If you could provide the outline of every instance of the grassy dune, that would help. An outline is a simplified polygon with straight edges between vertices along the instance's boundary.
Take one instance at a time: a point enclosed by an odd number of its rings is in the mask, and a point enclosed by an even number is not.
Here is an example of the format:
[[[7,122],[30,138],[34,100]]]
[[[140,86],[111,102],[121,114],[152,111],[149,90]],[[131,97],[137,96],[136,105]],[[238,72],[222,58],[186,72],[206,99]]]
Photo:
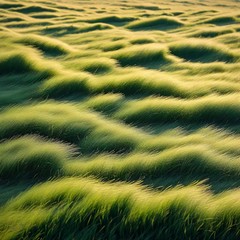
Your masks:
[[[149,239],[240,240],[240,148],[240,27],[239,2],[234,0],[208,1],[121,1],[78,1],[74,0],[66,1],[16,1],[4,0],[0,5],[0,222],[0,240],[21,239]]]

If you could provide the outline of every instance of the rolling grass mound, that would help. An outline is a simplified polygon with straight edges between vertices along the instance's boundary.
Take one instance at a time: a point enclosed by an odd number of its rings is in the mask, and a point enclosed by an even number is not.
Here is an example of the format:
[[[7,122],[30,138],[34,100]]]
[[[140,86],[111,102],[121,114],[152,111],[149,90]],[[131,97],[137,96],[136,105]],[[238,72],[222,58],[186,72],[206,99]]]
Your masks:
[[[171,62],[172,61],[168,58],[166,49],[162,48],[161,46],[155,45],[149,45],[146,47],[137,46],[128,48],[116,51],[110,56],[115,59],[119,62],[121,66],[132,66],[137,65],[141,66],[148,65],[150,66],[152,63],[167,64]]]
[[[23,4],[15,3],[0,3],[0,8],[3,9],[4,9],[19,8],[25,6]]]
[[[93,23],[99,23],[99,22],[111,24],[118,23],[124,23],[135,20],[137,19],[133,17],[121,17],[113,15],[114,16],[109,16],[101,18],[87,20],[86,22]]]
[[[44,179],[52,177],[57,174],[59,174],[63,165],[63,161],[66,161],[68,158],[70,148],[61,144],[50,142],[35,136],[27,136],[16,139],[10,140],[0,143],[1,147],[0,149],[1,154],[0,161],[0,179],[9,181],[23,179]]]
[[[222,25],[233,24],[237,22],[235,17],[229,16],[224,16],[222,17],[216,17],[206,21],[206,23],[208,23],[218,25]]]
[[[176,18],[170,17],[158,17],[160,18],[155,18],[143,20],[138,20],[134,22],[133,22],[126,26],[127,28],[137,30],[145,29],[158,30],[168,30],[180,27],[184,25],[183,23]]]
[[[52,102],[44,104],[40,104],[37,106],[28,106],[20,108],[14,108],[1,114],[1,118],[0,139],[5,139],[20,135],[32,134],[36,134],[51,138],[58,139],[79,145],[81,151],[88,153],[103,151],[111,152],[128,151],[132,149],[144,136],[144,133],[133,128],[126,126],[122,123],[104,118],[100,115],[76,106],[65,104],[59,104]],[[11,120],[11,119],[14,119],[14,125]]]
[[[225,62],[233,62],[240,58],[234,54],[229,50],[225,50],[220,46],[202,42],[197,42],[191,41],[193,42],[171,44],[170,49],[171,53],[175,55],[188,61],[197,62],[212,62],[216,61]]]
[[[52,8],[47,7],[43,7],[39,5],[32,5],[34,6],[20,7],[13,10],[16,11],[20,13],[27,14],[42,12],[56,12],[56,10]]]
[[[132,44],[142,44],[153,43],[156,41],[153,39],[149,38],[145,37],[147,38],[137,38],[130,41]]]
[[[99,30],[99,31],[101,30],[105,30],[112,29],[113,27],[113,26],[109,24],[100,23],[96,23],[94,24],[89,25],[91,26],[84,27],[80,29],[80,32],[83,33],[94,31]]]
[[[5,55],[0,61],[0,68],[1,74],[18,73],[30,72],[34,72],[36,70],[35,67],[29,59],[24,55],[20,53],[19,54],[9,55]]]
[[[128,122],[140,122],[144,123],[161,122],[170,122],[174,121],[187,122],[198,122],[217,123],[221,124],[228,123],[238,123],[240,119],[239,95],[232,95],[219,97],[215,96],[210,96],[204,97],[197,99],[191,100],[187,100],[156,98],[150,98],[138,101],[134,101],[125,105],[116,113],[116,117],[124,120]]]
[[[113,70],[115,66],[115,61],[111,59],[105,58],[98,58],[97,61],[94,57],[93,59],[89,58],[83,58],[82,60],[78,61],[74,61],[69,63],[68,65],[73,68],[76,69],[81,70],[94,74],[105,74]]]
[[[204,145],[192,145],[188,145],[177,148],[173,148],[165,150],[158,154],[131,154],[125,157],[114,157],[104,155],[85,161],[74,161],[67,164],[67,171],[72,175],[95,175],[93,176],[109,179],[132,180],[137,180],[143,178],[148,178],[153,179],[165,176],[167,178],[176,176],[180,179],[188,178],[193,179],[197,177],[202,178],[206,177],[214,179],[217,176],[221,176],[221,179],[238,179],[240,175],[240,165],[237,159],[228,155],[223,155],[206,148]]]
[[[103,51],[107,52],[110,51],[114,51],[124,48],[128,45],[124,40],[124,42],[122,41],[118,41],[120,42],[115,42],[107,43],[102,46]]]
[[[41,95],[45,96],[54,97],[58,97],[67,96],[73,94],[87,94],[91,91],[87,83],[89,78],[89,74],[79,73],[81,74],[70,76],[71,77],[56,76],[48,80],[47,82],[43,83],[43,84],[39,91]]]
[[[192,35],[192,37],[208,38],[212,38],[226,34],[233,33],[234,31],[230,29],[227,29],[223,30],[212,30],[206,31],[208,30],[199,31],[199,32]]]
[[[61,25],[57,25],[51,26],[52,25],[48,26],[43,29],[42,30],[42,34],[48,34],[56,36],[62,36],[68,34],[73,34],[78,33],[80,32],[80,28],[76,26],[72,25],[65,25],[67,26]]]
[[[142,187],[137,184],[111,183],[102,183],[96,180],[88,179],[67,178],[65,179],[46,183],[35,187],[17,199],[12,200],[6,207],[2,209],[2,219],[5,218],[5,221],[0,221],[2,232],[8,232],[8,238],[34,238],[39,237],[44,238],[47,230],[49,237],[53,237],[59,234],[62,236],[73,236],[77,238],[86,239],[97,237],[103,239],[108,237],[115,238],[119,237],[123,238],[146,239],[146,235],[156,238],[169,239],[186,238],[194,236],[196,240],[200,234],[201,238],[210,238],[213,234],[219,239],[231,239],[231,237],[238,235],[237,231],[238,213],[239,204],[236,200],[239,196],[238,191],[234,192],[229,191],[227,196],[223,194],[215,197],[208,193],[207,189],[199,185],[184,187],[173,188],[162,192],[155,192]],[[23,228],[20,224],[20,216],[23,216],[24,222]],[[7,217],[9,211],[13,214],[11,219]],[[172,230],[170,232],[165,229],[165,224]],[[52,213],[58,208],[58,215]],[[15,225],[14,231],[10,232],[8,231]],[[193,194],[196,197],[191,200],[189,200]],[[227,226],[228,234],[224,230]],[[231,217],[226,213],[230,211]],[[179,222],[179,218],[184,220]],[[89,229],[89,226],[95,226]]]
[[[58,40],[46,37],[42,37],[35,35],[28,35],[30,36],[25,36],[20,38],[17,42],[31,46],[32,46],[40,50],[45,54],[47,55],[51,55],[56,56],[69,53],[71,51],[71,47],[64,43]]]
[[[15,22],[19,22],[24,21],[24,19],[20,17],[6,17],[5,19],[1,19],[0,22],[5,23]]]
[[[159,74],[159,76],[152,76],[152,72],[146,73],[145,71],[144,73],[140,70],[134,73],[128,73],[122,74],[116,77],[112,75],[106,76],[99,81],[92,89],[96,92],[103,92],[107,93],[109,92],[122,93],[128,96],[140,94],[144,94],[149,95],[153,94],[157,95],[168,96],[185,97],[191,93],[186,90],[188,89],[181,88],[180,84],[176,81],[174,81],[163,74]]]
[[[40,70],[39,67],[36,62],[31,56],[22,52],[17,53],[13,52],[15,53],[6,54],[2,55],[0,61],[0,73],[3,74],[8,74],[27,73],[36,72]]]

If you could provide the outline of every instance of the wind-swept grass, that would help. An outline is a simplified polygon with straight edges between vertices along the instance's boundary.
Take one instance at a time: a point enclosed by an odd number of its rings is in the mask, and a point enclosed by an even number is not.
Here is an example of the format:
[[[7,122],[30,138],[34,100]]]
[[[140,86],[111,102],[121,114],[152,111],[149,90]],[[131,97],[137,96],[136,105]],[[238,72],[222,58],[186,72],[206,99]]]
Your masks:
[[[26,53],[26,49],[22,49],[22,50],[9,51],[4,54],[0,57],[0,75],[24,74],[33,74],[33,73],[42,75],[42,79],[47,78],[54,75],[56,73],[58,66],[53,64],[53,66],[49,66],[47,61],[45,61],[42,59],[36,54],[34,52]]]
[[[33,6],[29,5],[31,6],[18,7],[12,10],[14,11],[25,14],[27,14],[39,12],[56,12],[56,9],[49,7],[44,7],[40,5],[31,5]]]
[[[185,24],[176,18],[172,17],[159,17],[157,18],[148,19],[138,20],[134,22],[133,22],[126,26],[127,28],[137,30],[151,29],[152,30],[167,30],[176,28],[180,27],[184,25]]]
[[[7,181],[32,178],[30,179],[44,179],[52,177],[60,173],[63,166],[63,162],[69,158],[69,153],[71,149],[63,144],[47,141],[36,136],[27,136],[16,139],[10,140],[0,143],[0,179]]]
[[[112,16],[108,16],[94,19],[89,19],[84,21],[91,23],[106,23],[111,24],[120,23],[124,23],[135,20],[137,19],[134,17],[121,17],[113,15]]]
[[[40,50],[47,55],[53,55],[55,56],[65,54],[71,52],[72,50],[70,46],[58,40],[46,37],[44,37],[36,35],[26,35],[17,40],[17,42],[22,43],[27,45],[32,46]]]
[[[173,60],[167,56],[167,50],[163,47],[161,45],[157,45],[153,44],[154,45],[149,45],[145,47],[140,46],[136,46],[119,50],[114,52],[111,56],[113,58],[119,61],[120,65],[123,66],[132,66],[136,65],[143,66],[145,65],[150,66],[155,63],[158,64],[168,64],[172,62]]]
[[[231,237],[239,235],[237,224],[239,219],[238,214],[239,204],[236,200],[239,196],[238,191],[232,192],[228,192],[228,197],[225,194],[214,197],[203,187],[199,185],[171,189],[161,192],[155,192],[144,188],[136,184],[112,183],[102,183],[92,179],[84,179],[68,178],[59,181],[49,182],[33,188],[17,199],[10,202],[2,209],[1,220],[1,234],[3,239],[22,238],[44,238],[65,237],[70,235],[76,238],[87,239],[95,237],[99,239],[110,238],[124,238],[145,239],[150,236],[154,238],[169,239],[189,238],[200,239],[200,238],[209,239],[214,236],[220,239],[234,239]],[[232,211],[226,211],[230,203]],[[58,213],[53,214],[57,207],[59,207]],[[20,226],[20,219],[23,219],[24,224]],[[11,218],[8,217],[11,212]],[[167,224],[168,228],[164,228]]]
[[[30,60],[28,55],[25,54],[20,52],[20,53],[9,54],[5,54],[1,56],[0,63],[0,68],[1,74],[8,74],[19,73],[34,72],[38,70],[36,66],[34,65],[33,61]]]
[[[187,42],[177,43],[170,45],[170,49],[171,53],[175,55],[188,61],[199,62],[212,62],[216,61],[229,62],[234,62],[238,60],[239,60],[239,55],[236,55],[229,50],[221,46],[222,45],[213,44],[206,42],[191,41]]]
[[[113,71],[116,66],[116,61],[112,59],[102,57],[102,58],[95,59],[97,58],[83,58],[80,60],[67,61],[66,66],[70,67],[74,69],[81,70],[92,73],[93,74],[105,74],[109,72]]]
[[[240,81],[240,26],[239,2],[234,0],[208,1],[172,1],[164,0],[146,3],[139,0],[107,1],[77,1],[37,0],[30,2],[26,0],[18,1],[3,0],[0,4],[0,214],[0,240],[51,239],[150,240],[154,239],[169,240],[234,240],[240,239],[239,225],[240,221],[239,189],[240,183]]]
[[[63,76],[56,76],[43,83],[39,90],[39,93],[45,96],[55,97],[59,97],[68,95],[72,94],[76,94],[80,95],[85,94],[89,92],[89,89],[87,85],[87,80],[89,79],[89,75],[85,73],[80,73],[78,74],[73,74],[67,77]]]
[[[165,150],[158,154],[150,154],[143,153],[137,154],[133,154],[123,157],[100,156],[95,158],[93,157],[86,161],[76,161],[70,162],[66,165],[67,173],[71,175],[93,175],[99,177],[110,179],[131,180],[137,180],[142,178],[149,179],[155,179],[161,177],[169,178],[177,175],[180,179],[189,178],[193,179],[197,177],[206,178],[214,178],[218,175],[218,180],[223,179],[228,180],[233,179],[237,180],[240,175],[240,164],[237,158],[232,158],[228,155],[224,155],[210,150],[203,145],[193,145],[190,143],[188,145],[177,148],[173,148]]]
[[[192,100],[185,100],[166,98],[147,98],[143,100],[129,102],[121,107],[115,116],[128,122],[148,123],[159,122],[173,122],[177,121],[182,122],[192,122],[199,123],[203,122],[210,123],[228,124],[235,123],[239,123],[240,117],[239,98],[239,94],[233,94],[219,97],[214,95]]]
[[[130,151],[140,141],[146,136],[143,132],[127,126],[119,122],[108,120],[100,115],[83,109],[83,108],[68,104],[60,104],[51,102],[34,106],[28,106],[20,108],[14,108],[1,114],[0,125],[1,123],[0,134],[0,138],[3,139],[24,134],[37,134],[51,138],[59,139],[73,143],[78,144],[81,151],[88,153],[103,151],[117,152],[122,151]]]
[[[223,16],[219,17],[215,17],[204,22],[218,25],[222,25],[233,24],[237,22],[237,19],[235,17],[229,16]]]

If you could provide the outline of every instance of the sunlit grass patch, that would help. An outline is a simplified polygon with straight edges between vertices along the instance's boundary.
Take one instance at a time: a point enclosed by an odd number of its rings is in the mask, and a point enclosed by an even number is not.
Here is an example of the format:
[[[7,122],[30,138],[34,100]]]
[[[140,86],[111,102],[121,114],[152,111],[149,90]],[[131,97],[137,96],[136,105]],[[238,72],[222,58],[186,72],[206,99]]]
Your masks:
[[[239,235],[237,228],[239,203],[235,200],[240,196],[238,191],[229,191],[228,194],[221,194],[215,197],[209,192],[207,188],[199,184],[191,185],[187,187],[178,187],[158,192],[142,187],[138,184],[114,183],[103,183],[94,179],[74,178],[68,178],[60,180],[45,183],[31,189],[20,197],[11,201],[2,209],[1,227],[1,235],[6,238],[14,237],[23,238],[33,238],[37,236],[44,236],[47,230],[48,236],[55,237],[61,228],[61,235],[68,236],[73,234],[78,237],[83,236],[87,239],[90,237],[102,236],[107,237],[111,228],[111,236],[122,236],[123,238],[136,237],[144,240],[146,236],[150,235],[156,238],[162,237],[167,240],[169,237],[176,236],[183,238],[201,235],[204,238],[208,238],[214,234],[219,239],[225,239],[221,236],[235,236]],[[25,219],[24,227],[19,227],[21,218]],[[227,204],[231,204],[231,215],[227,209]],[[171,232],[165,230],[166,223]],[[59,207],[58,213],[52,214]],[[11,220],[7,217],[10,212]],[[64,228],[59,227],[64,223]],[[89,228],[89,224],[95,228]],[[179,219],[185,219],[180,222]],[[112,229],[112,225],[116,226]],[[158,231],[154,231],[157,227]],[[104,225],[107,229],[103,228]]]

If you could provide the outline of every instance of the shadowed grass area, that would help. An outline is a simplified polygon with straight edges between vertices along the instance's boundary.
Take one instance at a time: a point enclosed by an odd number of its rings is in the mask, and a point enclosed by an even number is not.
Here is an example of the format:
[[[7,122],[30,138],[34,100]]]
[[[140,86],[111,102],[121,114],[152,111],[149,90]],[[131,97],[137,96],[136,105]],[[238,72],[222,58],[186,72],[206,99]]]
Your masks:
[[[208,38],[212,38],[226,34],[232,33],[235,32],[231,29],[226,29],[220,30],[222,29],[216,30],[213,29],[209,30],[203,30],[197,32],[197,33],[190,35],[193,37]]]
[[[105,43],[102,47],[103,51],[107,52],[109,51],[113,51],[121,49],[127,46],[128,44],[124,41],[121,41],[117,42]]]
[[[240,167],[239,159],[235,157],[231,157],[230,155],[224,155],[213,151],[202,145],[192,145],[191,144],[177,148],[173,148],[165,150],[158,154],[145,153],[131,154],[127,156],[120,157],[103,155],[92,157],[90,159],[82,161],[80,160],[67,163],[66,168],[67,174],[74,175],[93,175],[99,177],[108,179],[133,180],[137,180],[142,178],[147,179],[153,179],[161,177],[169,178],[171,177],[177,176],[182,180],[187,178],[194,179],[198,177],[212,179],[218,176],[218,181],[234,180],[238,182],[239,185]]]
[[[238,94],[233,95],[220,96],[210,96],[204,97],[197,99],[192,100],[188,100],[156,98],[150,98],[142,100],[130,102],[122,106],[122,108],[115,114],[116,118],[120,118],[127,122],[149,123],[158,122],[173,122],[177,121],[184,122],[195,122],[199,123],[203,122],[224,124],[239,123],[240,117],[239,98]]]
[[[67,77],[63,76],[56,76],[47,81],[43,83],[39,90],[39,93],[44,96],[57,97],[66,96],[72,94],[78,94],[83,95],[89,93],[89,88],[87,84],[87,80],[91,77],[86,73],[80,72],[82,73],[77,74],[73,74]]]
[[[80,151],[87,153],[107,151],[108,152],[120,152],[129,151],[133,149],[140,140],[147,136],[141,131],[112,120],[108,120],[99,114],[91,112],[70,104],[60,104],[51,102],[34,106],[30,106],[15,108],[1,114],[0,123],[0,138],[3,139],[24,134],[37,134],[51,138],[59,139],[80,145]]]
[[[108,16],[100,18],[94,19],[90,19],[85,21],[91,23],[106,23],[110,24],[119,23],[124,23],[135,20],[137,19],[134,17],[121,17],[113,15],[114,16]]]
[[[88,108],[93,109],[97,111],[108,113],[110,113],[116,111],[121,105],[121,104],[124,100],[124,98],[122,94],[116,94],[111,93],[107,94],[103,94],[97,95],[95,97],[91,97],[84,103]]]
[[[154,43],[155,41],[155,40],[151,38],[146,38],[148,37],[144,38],[145,37],[141,38],[137,38],[130,41],[132,44],[141,44]]]
[[[1,9],[8,9],[22,7],[25,5],[18,3],[1,3],[0,6]]]
[[[36,71],[36,68],[33,62],[30,60],[29,59],[27,55],[23,53],[17,53],[15,54],[6,54],[2,56],[1,55],[0,64],[0,68],[1,74],[14,74],[19,73],[32,72]]]
[[[114,27],[110,25],[102,23],[98,23],[94,24],[90,24],[86,26],[82,27],[80,27],[77,25],[56,25],[47,27],[41,31],[45,34],[49,34],[53,35],[57,37],[62,36],[69,34],[77,34],[91,32],[99,30],[99,31],[104,30],[112,29]]]
[[[218,25],[222,25],[233,24],[237,22],[236,18],[231,16],[223,16],[221,17],[217,17],[207,20],[206,23],[209,23]]]
[[[27,53],[23,50],[17,50],[15,51],[10,51],[4,54],[0,57],[0,75],[1,75],[24,74],[29,73],[27,74],[38,73],[42,75],[44,79],[45,78],[49,77],[55,74],[56,68],[54,65],[50,67],[48,66],[48,62],[41,59],[38,55],[33,52]]]
[[[36,35],[28,35],[21,37],[17,42],[28,45],[28,46],[32,46],[42,51],[44,54],[49,55],[57,56],[60,55],[70,53],[72,50],[70,46],[58,40],[46,37],[44,37]]]
[[[167,56],[167,50],[161,46],[153,44],[154,45],[149,45],[144,47],[140,46],[137,46],[131,47],[116,51],[110,56],[115,59],[119,62],[121,66],[132,66],[136,65],[143,66],[151,66],[152,63],[163,64],[168,64],[172,62],[173,60]]]
[[[170,49],[171,53],[175,55],[188,61],[199,62],[212,62],[216,61],[229,62],[234,62],[238,60],[239,60],[239,55],[236,55],[229,50],[225,48],[224,48],[220,45],[208,43],[206,42],[191,41],[187,42],[177,43],[170,45]]]
[[[116,61],[112,59],[100,57],[98,59],[94,58],[83,58],[79,60],[68,61],[66,62],[66,66],[68,66],[70,68],[78,70],[81,70],[92,73],[93,74],[105,74],[109,72],[113,71],[116,66]]]
[[[16,139],[10,140],[0,143],[0,179],[3,180],[10,181],[22,179],[44,179],[52,177],[59,174],[63,166],[63,162],[69,158],[69,153],[71,149],[63,144],[47,141],[36,136],[27,136]]]
[[[213,235],[220,239],[233,239],[232,236],[239,236],[237,225],[239,218],[238,216],[239,204],[238,200],[239,196],[239,191],[228,191],[227,193],[218,195],[215,197],[210,194],[207,188],[200,185],[194,185],[186,187],[179,187],[160,192],[155,192],[142,187],[138,184],[110,183],[104,183],[91,179],[66,178],[66,179],[46,183],[33,188],[18,198],[14,199],[3,207],[0,221],[1,229],[1,234],[5,239],[22,238],[40,238],[60,236],[63,237],[70,235],[75,238],[88,239],[95,237],[99,239],[113,238],[130,239],[146,239],[146,237],[166,239],[186,239],[190,237],[209,239]],[[54,214],[58,207],[58,212]],[[168,229],[164,228],[167,224]]]
[[[12,10],[20,13],[29,14],[39,12],[56,12],[56,9],[47,7],[44,7],[40,5],[31,5],[33,6],[20,7]]]
[[[96,24],[92,24],[86,27],[81,28],[79,31],[80,33],[84,33],[98,30],[106,30],[114,28],[109,24],[99,23],[94,23]]]
[[[172,17],[159,17],[157,18],[148,19],[144,20],[140,20],[133,22],[126,26],[127,28],[137,30],[151,29],[152,30],[168,30],[180,27],[184,25],[184,23],[180,21],[176,18]]]
[[[163,74],[156,74],[152,71],[146,72],[139,69],[139,71],[129,72],[117,74],[113,74],[102,77],[98,82],[94,84],[93,81],[89,81],[89,86],[93,85],[92,86],[93,91],[98,92],[110,92],[123,93],[129,96],[136,94],[145,94],[147,95],[152,94],[156,94],[164,96],[168,96],[185,97],[191,94],[188,90],[186,85],[185,89],[179,82],[174,80],[167,75]]]

